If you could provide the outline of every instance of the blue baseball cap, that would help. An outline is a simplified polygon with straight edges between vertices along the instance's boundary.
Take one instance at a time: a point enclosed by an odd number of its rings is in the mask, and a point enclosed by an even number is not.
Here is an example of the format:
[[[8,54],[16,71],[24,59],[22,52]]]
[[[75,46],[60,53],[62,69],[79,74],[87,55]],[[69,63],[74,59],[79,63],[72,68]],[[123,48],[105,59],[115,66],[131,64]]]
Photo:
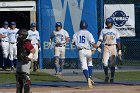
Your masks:
[[[60,22],[56,22],[55,28],[56,27],[57,28],[58,27],[62,27],[62,23]]]
[[[11,22],[11,25],[16,25],[16,22]]]
[[[110,17],[106,19],[106,23],[112,23],[112,25],[114,21],[112,21],[114,20]]]
[[[36,23],[31,23],[30,27],[31,26],[32,27],[36,27]]]
[[[88,27],[88,25],[86,21],[85,20],[81,20],[80,24],[80,28],[83,29],[87,29]]]
[[[6,21],[4,21],[4,25],[8,25],[8,22]]]

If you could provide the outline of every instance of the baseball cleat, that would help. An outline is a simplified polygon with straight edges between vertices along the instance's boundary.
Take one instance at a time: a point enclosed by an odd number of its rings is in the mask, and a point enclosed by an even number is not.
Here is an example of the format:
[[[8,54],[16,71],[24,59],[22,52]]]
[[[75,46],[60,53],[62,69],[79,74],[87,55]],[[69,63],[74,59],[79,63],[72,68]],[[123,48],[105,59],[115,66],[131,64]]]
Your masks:
[[[55,76],[60,76],[59,73],[55,73]]]
[[[94,85],[93,79],[92,81],[89,77],[88,80],[88,86],[89,88],[93,88],[93,83]]]
[[[62,72],[57,73],[61,76],[63,75]]]
[[[107,83],[108,83],[109,79],[109,77],[105,77],[105,78],[104,82]]]
[[[14,67],[11,67],[11,72],[14,72]]]
[[[6,71],[6,68],[4,67],[1,68],[3,69],[1,70]]]
[[[110,83],[114,83],[114,79],[110,79]]]
[[[94,85],[94,81],[91,79],[90,78],[92,85]]]

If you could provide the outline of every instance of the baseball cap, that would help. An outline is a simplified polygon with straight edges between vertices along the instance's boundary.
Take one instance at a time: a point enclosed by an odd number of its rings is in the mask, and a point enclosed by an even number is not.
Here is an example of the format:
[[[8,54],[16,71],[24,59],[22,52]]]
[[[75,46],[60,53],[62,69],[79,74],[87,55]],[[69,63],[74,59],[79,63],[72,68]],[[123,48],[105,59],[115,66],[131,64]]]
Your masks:
[[[62,27],[62,23],[60,22],[56,22],[55,28],[56,27]]]
[[[4,21],[4,25],[8,25],[8,22],[6,21]]]
[[[31,23],[31,27],[36,27],[36,23]]]
[[[11,25],[16,25],[16,22],[11,22]]]

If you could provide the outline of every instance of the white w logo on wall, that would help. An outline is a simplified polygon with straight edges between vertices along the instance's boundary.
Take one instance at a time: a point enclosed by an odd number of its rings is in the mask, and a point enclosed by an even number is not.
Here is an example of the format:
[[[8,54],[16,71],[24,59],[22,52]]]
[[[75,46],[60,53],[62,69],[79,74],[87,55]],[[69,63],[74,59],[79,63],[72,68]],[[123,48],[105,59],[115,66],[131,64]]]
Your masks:
[[[70,16],[72,18],[70,18],[71,20],[74,31],[74,32],[79,30],[79,26],[82,14],[83,7],[84,1],[85,0],[79,0],[79,3],[78,0],[51,0],[52,4],[53,11],[56,23],[57,22],[62,22],[64,26],[64,24],[66,16]],[[68,10],[69,8],[70,14],[71,15],[67,15],[66,13]]]

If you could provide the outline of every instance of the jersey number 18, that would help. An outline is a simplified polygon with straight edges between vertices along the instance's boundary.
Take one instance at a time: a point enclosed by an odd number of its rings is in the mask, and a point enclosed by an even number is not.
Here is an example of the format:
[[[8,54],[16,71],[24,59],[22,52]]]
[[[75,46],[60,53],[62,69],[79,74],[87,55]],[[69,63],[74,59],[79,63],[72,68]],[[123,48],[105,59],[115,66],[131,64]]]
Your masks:
[[[79,43],[85,43],[85,36],[80,36],[80,40]]]

